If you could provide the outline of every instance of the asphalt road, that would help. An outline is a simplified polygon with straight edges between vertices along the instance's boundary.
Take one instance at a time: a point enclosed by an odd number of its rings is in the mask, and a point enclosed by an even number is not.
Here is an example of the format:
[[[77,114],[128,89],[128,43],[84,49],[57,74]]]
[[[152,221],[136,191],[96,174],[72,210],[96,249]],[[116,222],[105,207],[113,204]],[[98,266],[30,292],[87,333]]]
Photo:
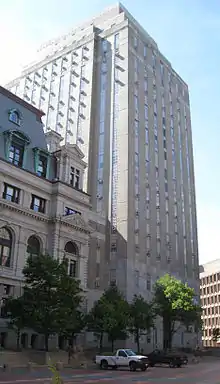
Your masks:
[[[218,360],[211,361],[201,362],[197,364],[175,369],[160,366],[152,368],[143,373],[138,371],[133,373],[126,370],[110,371],[100,371],[96,370],[90,371],[75,371],[68,369],[61,373],[64,380],[65,384],[75,383],[94,384],[130,384],[134,383],[139,384],[173,384],[171,383],[180,384],[220,384],[220,365]],[[0,384],[50,384],[50,376],[48,372],[44,370],[38,370],[27,374],[27,373],[21,371],[12,373],[0,373]]]

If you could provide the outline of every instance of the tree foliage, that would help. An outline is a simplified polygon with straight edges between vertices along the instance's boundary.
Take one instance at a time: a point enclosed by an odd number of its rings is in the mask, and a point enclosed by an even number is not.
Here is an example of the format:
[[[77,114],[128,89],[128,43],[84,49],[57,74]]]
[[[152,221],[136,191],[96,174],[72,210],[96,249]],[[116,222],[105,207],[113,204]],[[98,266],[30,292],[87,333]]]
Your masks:
[[[87,330],[94,333],[94,335],[98,338],[99,342],[99,350],[101,353],[103,346],[103,337],[105,330],[105,320],[104,322],[105,314],[105,307],[102,302],[99,301],[95,302],[94,305],[87,316],[86,315],[86,320]]]
[[[126,339],[127,335],[128,316],[129,310],[128,304],[127,302],[117,288],[118,287],[113,286],[106,290],[99,300],[95,304],[89,314],[88,319],[89,329],[100,335],[100,338],[102,338],[104,333],[107,334],[112,345],[112,352],[114,349],[114,342],[117,340],[122,340]]]
[[[183,283],[179,280],[167,274],[166,274],[157,281],[154,288],[154,306],[156,314],[162,317],[163,321],[164,344],[164,348],[171,348],[172,344],[172,339],[173,335],[176,331],[176,323],[181,323],[187,326],[190,324],[194,324],[198,319],[201,313],[201,309],[195,302],[195,294],[194,289],[190,288],[188,285]]]
[[[135,295],[132,302],[129,306],[129,332],[134,335],[136,344],[137,344],[137,349],[139,353],[140,351],[140,338],[141,336],[146,334],[154,325],[154,314],[153,309],[151,304],[144,300],[144,299],[141,295],[137,296]]]
[[[23,299],[31,315],[28,319],[28,326],[37,332],[43,334],[45,338],[45,349],[48,350],[48,342],[50,335],[59,333],[65,329],[65,334],[73,334],[75,331],[76,318],[78,318],[78,313],[81,301],[81,292],[79,282],[68,276],[66,262],[64,261],[61,263],[48,255],[38,255],[40,256],[29,257],[26,265],[23,271],[26,283],[24,288]],[[79,329],[77,324],[77,330]]]
[[[20,340],[21,330],[27,326],[30,315],[29,309],[26,304],[23,296],[17,298],[9,297],[6,301],[4,310],[6,315],[9,319],[8,323],[8,327],[12,329],[16,332],[17,338],[17,348],[19,351],[20,347]]]
[[[67,274],[67,269],[66,260],[62,265],[62,271],[59,282],[57,292],[58,300],[57,304],[58,308],[57,312],[58,326],[58,330],[59,334],[70,340],[70,344],[73,344],[75,340],[77,334],[81,332],[85,325],[85,317],[82,311],[83,297],[83,292],[80,286],[80,281],[74,279]]]

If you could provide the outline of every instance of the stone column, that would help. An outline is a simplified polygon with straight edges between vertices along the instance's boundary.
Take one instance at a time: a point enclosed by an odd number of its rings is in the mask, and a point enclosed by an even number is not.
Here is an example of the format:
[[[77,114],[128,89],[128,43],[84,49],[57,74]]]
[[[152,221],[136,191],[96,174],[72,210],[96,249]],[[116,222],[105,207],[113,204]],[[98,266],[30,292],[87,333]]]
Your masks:
[[[49,250],[49,253],[56,259],[61,257],[60,252],[60,228],[61,224],[60,221],[56,222],[51,226],[51,250]],[[57,219],[60,220],[59,218]]]
[[[79,263],[80,264],[79,271],[79,277],[81,281],[84,288],[87,288],[88,274],[88,255],[89,251],[88,242],[82,246],[81,253]]]

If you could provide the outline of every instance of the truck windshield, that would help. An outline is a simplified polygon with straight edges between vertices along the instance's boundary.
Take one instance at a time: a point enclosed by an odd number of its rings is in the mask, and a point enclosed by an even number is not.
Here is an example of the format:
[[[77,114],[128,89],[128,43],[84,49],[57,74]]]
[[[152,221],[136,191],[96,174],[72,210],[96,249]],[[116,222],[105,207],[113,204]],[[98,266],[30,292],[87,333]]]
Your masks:
[[[136,352],[135,354],[132,350],[129,349],[126,349],[125,351],[128,356],[136,356]]]

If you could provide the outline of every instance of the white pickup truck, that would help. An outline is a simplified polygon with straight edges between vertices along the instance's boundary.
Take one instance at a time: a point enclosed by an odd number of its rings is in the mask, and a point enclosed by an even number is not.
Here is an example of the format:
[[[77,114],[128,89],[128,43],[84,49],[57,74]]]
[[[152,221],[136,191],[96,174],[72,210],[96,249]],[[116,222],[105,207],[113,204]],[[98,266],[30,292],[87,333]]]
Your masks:
[[[136,369],[140,369],[145,372],[149,365],[147,356],[139,355],[135,354],[131,349],[118,349],[115,354],[107,356],[103,355],[104,356],[97,355],[95,360],[96,364],[100,366],[100,370],[101,369],[107,370],[109,368],[116,369],[119,367],[126,367],[130,368],[131,371],[136,371]]]

